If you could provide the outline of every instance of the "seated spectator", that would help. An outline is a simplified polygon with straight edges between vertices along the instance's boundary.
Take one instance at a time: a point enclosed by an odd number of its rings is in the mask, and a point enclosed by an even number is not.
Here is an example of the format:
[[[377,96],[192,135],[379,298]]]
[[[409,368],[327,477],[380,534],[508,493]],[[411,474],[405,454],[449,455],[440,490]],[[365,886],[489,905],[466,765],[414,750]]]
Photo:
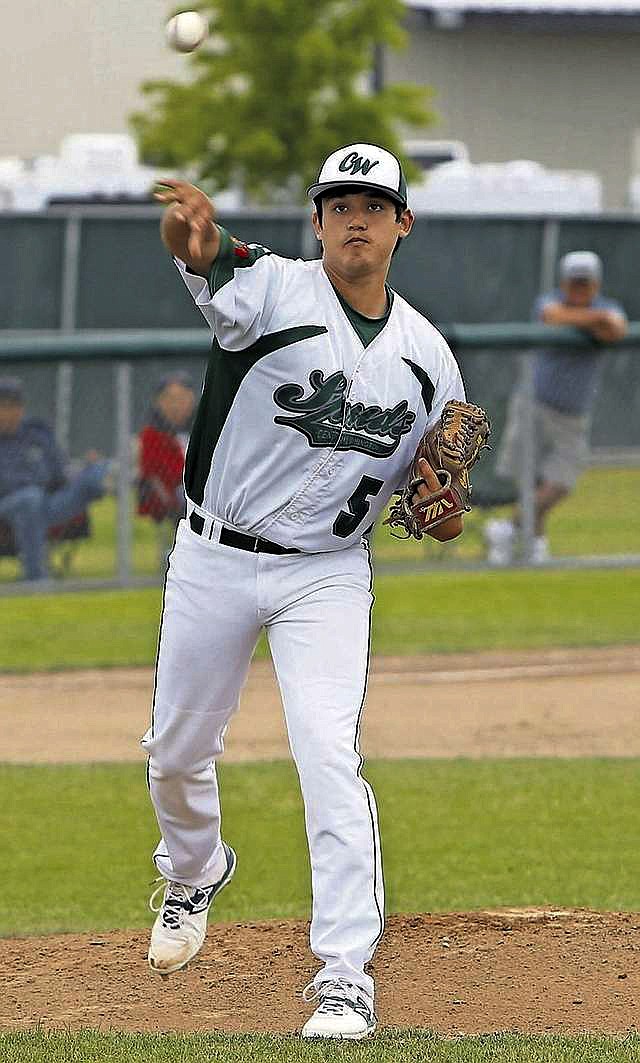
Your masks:
[[[625,337],[628,327],[626,315],[620,303],[601,294],[602,263],[598,255],[590,251],[575,251],[564,255],[559,266],[559,288],[537,298],[533,314],[535,320],[552,325],[570,325],[581,329],[598,342],[588,347],[544,349],[536,354],[534,374],[535,475],[536,479],[534,540],[531,560],[539,565],[551,558],[545,523],[551,510],[569,495],[588,460],[591,417],[606,349]],[[523,394],[518,388],[511,399],[496,466],[497,475],[517,482],[520,478],[523,458]],[[519,543],[521,519],[520,509],[516,507],[511,518],[490,520],[484,528],[490,565],[507,565],[512,562]]]
[[[105,481],[109,471],[109,462],[97,459],[95,451],[78,476],[70,482],[66,475],[66,461],[49,426],[42,420],[25,416],[25,403],[22,383],[15,377],[0,378],[0,519],[10,525],[26,580],[48,579],[48,562],[46,544],[48,530],[82,513],[90,502],[102,497],[105,492]]]
[[[196,401],[195,391],[190,377],[181,371],[161,377],[155,388],[147,422],[139,434],[139,452],[138,513],[150,517],[158,523],[168,519],[175,523],[185,512],[185,498],[183,484],[184,459]]]

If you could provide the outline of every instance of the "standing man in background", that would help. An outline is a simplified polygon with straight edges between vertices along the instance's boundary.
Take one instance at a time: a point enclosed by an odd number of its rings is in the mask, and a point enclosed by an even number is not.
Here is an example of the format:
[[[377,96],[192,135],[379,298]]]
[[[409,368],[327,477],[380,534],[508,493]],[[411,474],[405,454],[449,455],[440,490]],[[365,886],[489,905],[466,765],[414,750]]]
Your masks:
[[[259,245],[241,243],[217,224],[209,197],[190,184],[171,180],[156,197],[167,206],[161,236],[212,333],[212,352],[185,464],[186,518],[180,522],[168,569],[158,653],[152,725],[142,741],[149,756],[149,788],[162,836],[153,858],[162,878],[149,952],[150,967],[163,976],[183,968],[203,946],[209,905],[234,874],[236,855],[223,838],[215,767],[261,630],[266,631],[283,701],[289,739],[302,790],[312,878],[311,948],[322,965],[303,996],[316,1007],[302,1036],[360,1040],[375,1031],[374,984],[368,966],[384,928],[384,888],[376,802],[362,771],[359,736],[368,669],[372,581],[367,535],[408,472],[425,431],[438,423],[446,401],[465,398],[458,366],[441,334],[385,283],[393,253],[414,224],[400,162],[388,150],[372,144],[351,144],[330,154],[308,194],[314,202],[313,229],[324,250],[321,261],[288,260]],[[432,529],[433,537],[446,541],[463,531],[460,514]],[[423,460],[420,499],[442,488],[435,471]],[[279,860],[278,838],[268,838],[271,860]]]
[[[615,344],[627,334],[627,317],[619,303],[601,295],[602,265],[599,256],[590,251],[574,251],[561,258],[559,269],[560,288],[538,297],[534,307],[534,319],[553,326],[569,325],[582,329],[599,343],[590,347],[544,349],[537,354],[534,379],[535,394],[534,407],[536,488],[535,533],[532,561],[540,565],[549,559],[550,551],[545,529],[549,512],[570,493],[588,461],[591,417],[604,355],[603,345]],[[523,437],[522,432],[524,395],[518,389],[512,397],[496,466],[497,475],[518,482],[522,470]],[[520,514],[517,506],[512,518],[489,520],[485,527],[489,563],[498,566],[508,565],[513,561],[519,541]]]

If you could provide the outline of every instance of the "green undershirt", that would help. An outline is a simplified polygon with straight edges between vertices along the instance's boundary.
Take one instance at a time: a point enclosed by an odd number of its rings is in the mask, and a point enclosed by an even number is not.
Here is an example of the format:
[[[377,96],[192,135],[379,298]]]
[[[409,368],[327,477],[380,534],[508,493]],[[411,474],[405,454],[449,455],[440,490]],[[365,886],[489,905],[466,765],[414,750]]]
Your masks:
[[[362,314],[351,306],[334,287],[336,295],[346,315],[365,348],[377,337],[387,323],[393,304],[394,292],[385,284],[385,289],[387,297],[387,310],[381,317],[371,318]]]

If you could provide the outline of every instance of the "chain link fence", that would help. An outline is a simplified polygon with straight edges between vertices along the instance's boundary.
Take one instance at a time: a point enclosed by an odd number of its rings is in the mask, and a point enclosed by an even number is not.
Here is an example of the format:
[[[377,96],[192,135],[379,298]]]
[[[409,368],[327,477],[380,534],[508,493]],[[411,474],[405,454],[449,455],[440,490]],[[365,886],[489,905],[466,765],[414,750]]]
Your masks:
[[[55,468],[58,476],[44,486],[62,494],[62,509],[54,499],[47,535],[47,570],[25,582],[25,559],[19,557],[10,517],[0,518],[0,588],[3,592],[83,586],[125,586],[160,582],[182,504],[181,468],[195,403],[201,389],[209,343],[208,331],[198,330],[16,334],[0,338],[0,377],[20,380],[24,401],[23,417],[33,427],[26,459]],[[451,544],[398,541],[384,528],[377,529],[373,547],[379,567],[397,569],[408,566],[492,567],[490,525],[508,521],[519,506],[519,528],[509,556],[499,564],[570,566],[640,564],[640,393],[628,387],[629,366],[636,364],[640,345],[640,324],[632,324],[626,341],[606,352],[594,417],[588,428],[590,446],[575,487],[552,512],[548,524],[548,558],[536,557],[534,506],[536,487],[536,450],[541,444],[533,399],[533,366],[537,346],[588,344],[573,331],[536,325],[453,325],[443,329],[462,366],[470,399],[486,407],[493,421],[492,449],[474,471],[474,511],[467,517],[465,536]],[[516,478],[499,476],[508,407],[515,391],[519,394],[522,443]],[[10,458],[0,424],[0,461],[6,478]],[[60,386],[60,365],[66,366],[64,388]]]

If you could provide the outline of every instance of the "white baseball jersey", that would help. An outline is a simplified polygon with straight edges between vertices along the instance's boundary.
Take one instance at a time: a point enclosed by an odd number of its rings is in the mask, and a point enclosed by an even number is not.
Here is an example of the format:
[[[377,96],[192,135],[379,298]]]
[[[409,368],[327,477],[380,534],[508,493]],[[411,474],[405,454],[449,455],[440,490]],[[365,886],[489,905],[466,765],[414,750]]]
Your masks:
[[[374,523],[404,479],[423,433],[438,420],[446,400],[466,397],[458,366],[444,338],[425,318],[396,293],[388,289],[390,309],[376,336],[368,342],[367,325],[376,325],[347,306],[334,289],[319,261],[290,260],[259,246],[239,243],[221,228],[221,247],[208,279],[192,274],[180,260],[175,261],[195,302],[213,331],[212,353],[186,459],[184,491],[198,512],[241,530],[305,552],[334,551],[356,543]]]

